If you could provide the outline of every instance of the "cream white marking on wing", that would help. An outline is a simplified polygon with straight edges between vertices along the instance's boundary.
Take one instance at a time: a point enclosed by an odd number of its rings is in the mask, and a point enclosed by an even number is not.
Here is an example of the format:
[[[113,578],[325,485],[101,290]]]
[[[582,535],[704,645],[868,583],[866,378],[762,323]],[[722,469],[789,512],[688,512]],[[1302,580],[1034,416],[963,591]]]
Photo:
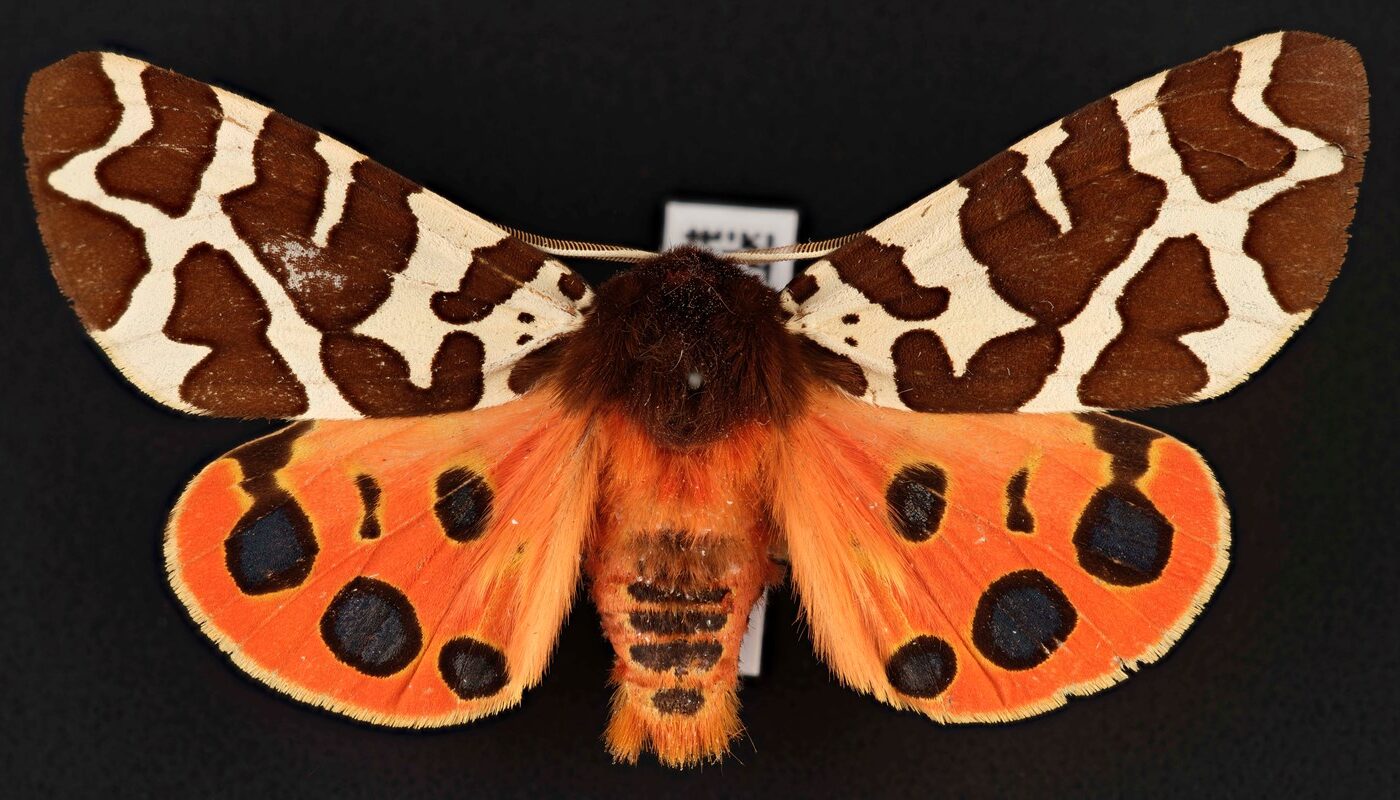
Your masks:
[[[326,163],[328,170],[327,182],[321,212],[314,229],[312,240],[317,247],[324,248],[328,246],[330,232],[343,216],[349,188],[353,180],[352,167],[366,157],[322,134],[315,145],[315,150]]]
[[[472,267],[469,254],[475,248],[491,245],[503,238],[500,233],[478,228],[461,228],[454,242],[440,236],[420,236],[405,270],[393,276],[392,289],[384,303],[355,328],[355,332],[381,340],[399,352],[408,364],[410,381],[421,388],[430,385],[432,360],[447,333],[460,327],[446,322],[433,313],[430,301],[437,292],[456,292],[465,272]],[[434,206],[446,202],[424,189],[409,196],[408,203],[415,216],[420,233],[426,226],[425,219],[431,215]]]
[[[1033,191],[1036,201],[1042,209],[1055,220],[1062,235],[1071,228],[1071,220],[1057,180],[1048,165],[1048,159],[1054,151],[1068,136],[1062,124],[1058,123],[1038,131],[1016,145],[1012,149],[1025,155],[1027,159],[1023,172]]]
[[[465,271],[486,266],[470,263],[472,251],[501,242],[506,234],[488,223],[465,224],[475,220],[436,194],[422,190],[407,199],[418,223],[418,244],[404,272],[395,275],[389,298],[368,318],[355,328],[357,333],[375,337],[397,350],[408,363],[410,381],[421,388],[431,385],[432,360],[447,333],[463,329],[479,337],[484,347],[484,392],[478,407],[497,404],[515,396],[506,386],[510,366],[525,353],[576,327],[582,317],[555,287],[565,268],[552,260],[545,263],[538,278],[517,290],[507,303],[500,304],[483,320],[465,325],[449,324],[432,311],[431,298],[437,292],[458,292]],[[536,320],[528,324],[518,321],[520,312],[529,312]],[[522,333],[534,337],[525,345],[516,344]]]
[[[1283,34],[1277,33],[1259,37],[1234,47],[1241,55],[1240,75],[1231,101],[1237,110],[1253,123],[1269,129],[1288,139],[1300,150],[1305,151],[1328,146],[1327,142],[1309,131],[1287,126],[1264,101],[1263,93],[1271,81],[1272,71],[1275,62],[1281,53]]]

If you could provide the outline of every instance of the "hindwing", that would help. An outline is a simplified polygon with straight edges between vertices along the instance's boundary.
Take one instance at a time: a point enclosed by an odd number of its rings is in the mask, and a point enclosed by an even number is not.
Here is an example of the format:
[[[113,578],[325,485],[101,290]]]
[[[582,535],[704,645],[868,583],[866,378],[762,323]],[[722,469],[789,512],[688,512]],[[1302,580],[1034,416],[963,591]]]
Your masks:
[[[1229,538],[1226,506],[1208,467],[1192,449],[1158,431],[1102,414],[917,414],[869,407],[840,395],[821,398],[812,414],[783,436],[773,512],[785,531],[793,577],[818,650],[844,682],[886,702],[950,722],[1008,720],[1037,714],[1118,681],[1134,666],[1155,660],[1172,645],[1200,610],[1225,571]]]
[[[186,489],[171,517],[164,550],[174,591],[207,635],[253,677],[300,700],[371,722],[414,727],[454,724],[510,707],[539,680],[576,586],[585,536],[591,524],[599,465],[582,418],[565,414],[537,394],[496,408],[404,420],[302,422],[242,446],[205,468]]]

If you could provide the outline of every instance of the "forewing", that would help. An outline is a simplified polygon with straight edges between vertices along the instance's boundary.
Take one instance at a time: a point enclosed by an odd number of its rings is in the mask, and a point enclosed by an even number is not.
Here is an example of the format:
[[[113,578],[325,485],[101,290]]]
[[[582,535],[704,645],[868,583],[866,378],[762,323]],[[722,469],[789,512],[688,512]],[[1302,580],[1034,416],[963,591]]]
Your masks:
[[[1102,414],[918,414],[870,407],[841,395],[818,400],[813,413],[786,433],[776,478],[775,517],[785,534],[793,575],[818,650],[843,682],[898,707],[916,709],[941,722],[1000,721],[1035,715],[1116,682],[1136,665],[1156,660],[1175,642],[1209,597],[1227,565],[1228,513],[1209,468],[1192,449],[1159,432]]]
[[[173,590],[208,636],[251,676],[291,696],[365,721],[396,726],[437,726],[462,722],[512,706],[539,680],[576,587],[583,541],[591,523],[598,464],[582,418],[563,414],[538,394],[491,409],[402,420],[301,422],[234,450],[202,471],[187,488],[170,519],[164,550]]]
[[[88,331],[132,382],[162,403],[187,411],[235,417],[330,418],[405,416],[485,407],[511,400],[528,387],[528,373],[515,371],[523,357],[576,327],[592,296],[582,278],[532,246],[325,136],[244,98],[126,57],[84,52],[44,69],[31,80],[26,98],[24,142],[30,186],[55,276]]]
[[[1082,109],[1006,150],[958,180],[872,228],[808,269],[785,293],[791,328],[826,350],[859,366],[864,379],[846,383],[847,390],[877,405],[923,411],[1057,411],[1145,407],[1195,401],[1224,393],[1261,366],[1314,310],[1341,266],[1367,142],[1367,85],[1362,63],[1351,45],[1314,34],[1289,32],[1262,36],[1152,77]]]

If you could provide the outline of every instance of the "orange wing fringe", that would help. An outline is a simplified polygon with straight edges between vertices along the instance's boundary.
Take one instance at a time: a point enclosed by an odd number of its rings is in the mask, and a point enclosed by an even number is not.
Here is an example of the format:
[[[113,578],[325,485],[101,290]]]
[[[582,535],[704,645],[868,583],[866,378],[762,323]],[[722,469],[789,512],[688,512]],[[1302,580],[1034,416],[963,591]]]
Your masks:
[[[565,414],[541,394],[486,410],[419,418],[300,423],[236,449],[202,471],[188,486],[171,517],[164,549],[173,590],[205,633],[248,674],[297,699],[376,724],[416,727],[456,724],[510,707],[540,679],[577,584],[584,539],[591,525],[599,467],[582,418]]]
[[[1118,682],[1134,666],[1156,660],[1175,642],[1206,602],[1226,569],[1228,542],[1227,510],[1211,472],[1197,453],[1169,436],[1105,415],[924,415],[880,409],[831,395],[816,402],[813,413],[784,434],[775,476],[774,514],[786,534],[794,577],[820,653],[843,682],[897,707],[916,709],[941,722],[1004,721],[1038,714]]]

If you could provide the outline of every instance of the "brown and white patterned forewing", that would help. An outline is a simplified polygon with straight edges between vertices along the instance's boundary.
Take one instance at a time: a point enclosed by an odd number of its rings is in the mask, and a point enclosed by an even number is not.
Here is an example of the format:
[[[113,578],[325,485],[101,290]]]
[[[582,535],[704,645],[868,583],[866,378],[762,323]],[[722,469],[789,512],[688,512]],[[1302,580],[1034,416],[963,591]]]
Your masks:
[[[592,293],[576,273],[511,235],[319,133],[241,97],[132,59],[111,54],[83,53],[37,72],[27,93],[24,144],[29,161],[29,181],[56,278],[89,332],[133,383],[163,403],[191,412],[240,417],[323,418],[421,415],[495,405],[514,398],[527,387],[512,371],[525,356],[578,326]]]
[[[1360,59],[1351,46],[1313,33],[1265,35],[1140,82],[1074,113],[1003,152],[955,182],[872,228],[806,271],[786,291],[791,327],[827,351],[860,367],[865,380],[845,387],[875,404],[924,411],[1062,411],[1142,407],[1195,401],[1224,393],[1260,367],[1313,311],[1341,266],[1367,141],[1367,85]]]

